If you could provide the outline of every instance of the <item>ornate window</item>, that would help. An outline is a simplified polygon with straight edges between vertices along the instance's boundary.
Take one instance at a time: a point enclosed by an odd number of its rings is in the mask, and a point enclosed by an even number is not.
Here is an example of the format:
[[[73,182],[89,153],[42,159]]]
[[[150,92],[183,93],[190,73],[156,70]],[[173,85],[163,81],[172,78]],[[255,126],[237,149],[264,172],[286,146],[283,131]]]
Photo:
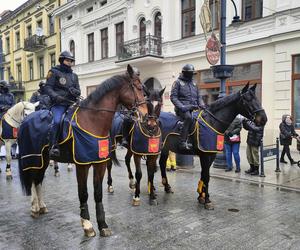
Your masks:
[[[162,32],[160,31],[162,31],[161,22],[162,17],[160,12],[158,12],[155,16],[154,21],[155,23],[154,26],[155,24],[154,29],[154,35],[157,37],[161,37]]]
[[[75,44],[74,40],[71,40],[70,42],[69,49],[71,54],[73,55],[73,56],[75,60]]]
[[[39,60],[39,67],[40,75],[40,79],[44,78],[44,57],[40,57]]]
[[[107,58],[108,58],[108,28],[106,28],[101,30],[101,57],[102,59]]]
[[[122,23],[116,24],[116,54],[119,55],[124,42],[124,26],[123,21]]]
[[[220,21],[220,0],[210,0],[209,2],[209,6],[211,14],[211,25],[213,30],[219,29],[220,24],[219,19]]]
[[[94,33],[90,33],[92,34],[88,34],[88,61],[90,62],[94,61]]]
[[[245,21],[249,21],[254,19],[261,18],[263,13],[263,0],[243,0],[242,10],[243,16],[243,20]]]
[[[181,0],[182,4],[182,36],[183,38],[195,35],[195,0]]]
[[[33,63],[33,62],[31,59],[29,62],[28,60],[28,64],[29,68],[28,66],[29,70],[29,80],[33,80],[34,78]]]
[[[55,53],[51,53],[53,54],[50,54],[50,63],[51,67],[53,67],[57,64],[56,63]]]

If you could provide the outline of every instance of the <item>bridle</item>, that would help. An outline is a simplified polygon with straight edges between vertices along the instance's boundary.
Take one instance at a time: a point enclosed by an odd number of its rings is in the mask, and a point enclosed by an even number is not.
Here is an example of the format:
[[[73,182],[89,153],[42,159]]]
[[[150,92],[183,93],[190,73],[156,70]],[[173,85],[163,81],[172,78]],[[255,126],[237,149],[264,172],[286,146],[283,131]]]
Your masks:
[[[264,111],[264,109],[262,108],[255,109],[254,111],[251,110],[249,106],[246,101],[245,94],[241,93],[241,90],[240,93],[240,98],[238,102],[238,105],[243,107],[244,110],[248,116],[248,117],[252,117],[251,118],[250,120],[254,120],[257,113],[261,111]]]

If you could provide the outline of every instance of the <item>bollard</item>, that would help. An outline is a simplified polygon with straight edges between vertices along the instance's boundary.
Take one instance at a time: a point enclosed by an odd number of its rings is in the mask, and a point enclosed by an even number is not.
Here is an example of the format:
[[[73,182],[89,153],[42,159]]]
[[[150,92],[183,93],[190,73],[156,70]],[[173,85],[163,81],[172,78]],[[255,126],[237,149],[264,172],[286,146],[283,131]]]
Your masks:
[[[281,172],[279,165],[279,139],[277,136],[276,141],[276,147],[277,151],[276,156],[276,168],[275,172]]]
[[[263,157],[264,159],[263,154],[263,142],[261,139],[260,148],[260,164],[261,166],[260,177],[265,177],[264,170],[264,161]]]

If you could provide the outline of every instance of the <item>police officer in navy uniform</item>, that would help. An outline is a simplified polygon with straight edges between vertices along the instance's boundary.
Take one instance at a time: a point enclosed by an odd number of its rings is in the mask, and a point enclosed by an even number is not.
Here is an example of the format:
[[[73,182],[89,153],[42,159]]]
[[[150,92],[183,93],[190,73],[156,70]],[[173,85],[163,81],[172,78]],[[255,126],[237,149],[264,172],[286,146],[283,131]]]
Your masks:
[[[39,89],[31,95],[30,102],[33,103],[39,102],[39,104],[36,108],[35,110],[49,109],[51,103],[50,98],[49,96],[45,94],[45,85],[46,83],[43,79],[39,84]]]
[[[8,84],[6,81],[2,80],[0,82],[0,117],[2,117],[5,112],[15,104],[14,96],[11,92],[10,94]]]
[[[61,64],[51,68],[51,69],[48,73],[45,88],[45,94],[49,96],[51,100],[52,104],[51,110],[53,114],[53,132],[50,139],[51,147],[49,153],[50,157],[60,157],[60,152],[58,146],[58,140],[61,118],[68,108],[70,106],[77,101],[81,93],[77,74],[73,73],[71,66],[75,60],[71,53],[67,51],[63,51],[59,57],[59,63]]]
[[[193,121],[192,115],[192,111],[204,107],[204,103],[201,96],[200,91],[193,80],[194,72],[195,74],[194,66],[191,64],[187,64],[182,68],[182,72],[178,78],[173,84],[170,98],[175,107],[175,111],[176,115],[180,117],[184,122],[183,127],[181,132],[181,136],[179,145],[179,149],[184,150],[188,150],[192,149],[192,145],[187,142],[188,135],[190,127]]]

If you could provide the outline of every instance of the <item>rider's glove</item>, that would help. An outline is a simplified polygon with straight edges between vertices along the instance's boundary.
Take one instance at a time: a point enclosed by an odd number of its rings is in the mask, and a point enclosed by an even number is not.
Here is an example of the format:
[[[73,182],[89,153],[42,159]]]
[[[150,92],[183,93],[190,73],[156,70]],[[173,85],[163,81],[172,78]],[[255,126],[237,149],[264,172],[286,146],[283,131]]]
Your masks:
[[[70,90],[69,91],[71,94],[72,95],[75,97],[78,97],[80,94],[80,90],[77,89],[73,87],[72,87],[68,89]]]
[[[61,103],[69,100],[62,96],[56,96],[55,100],[57,104],[58,103]]]

